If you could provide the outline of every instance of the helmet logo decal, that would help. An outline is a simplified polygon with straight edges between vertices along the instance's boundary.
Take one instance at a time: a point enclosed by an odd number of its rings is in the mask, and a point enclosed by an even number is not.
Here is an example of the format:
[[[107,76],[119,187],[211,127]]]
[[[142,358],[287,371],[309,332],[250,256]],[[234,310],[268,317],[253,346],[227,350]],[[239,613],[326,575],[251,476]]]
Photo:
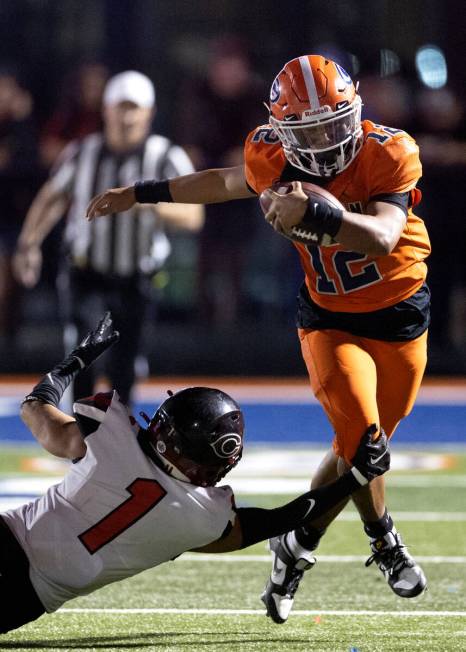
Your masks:
[[[278,76],[277,76],[272,84],[272,86],[270,92],[270,102],[275,104],[278,100],[280,95],[280,82]]]
[[[236,433],[228,433],[220,436],[214,441],[209,443],[218,457],[226,459],[237,455],[241,451],[242,445],[242,439],[240,435]]]
[[[335,66],[340,76],[346,84],[352,84],[352,80],[348,73],[346,72],[344,68],[337,63],[335,63]]]
[[[342,100],[344,101],[337,102],[335,106],[335,107],[337,111],[346,107],[350,104],[348,100]]]
[[[164,454],[166,451],[166,445],[162,440],[158,440],[156,444],[156,448],[159,453]]]
[[[326,113],[332,113],[332,112],[331,108],[327,105],[313,109],[306,109],[302,114],[302,118],[310,117],[321,114]]]

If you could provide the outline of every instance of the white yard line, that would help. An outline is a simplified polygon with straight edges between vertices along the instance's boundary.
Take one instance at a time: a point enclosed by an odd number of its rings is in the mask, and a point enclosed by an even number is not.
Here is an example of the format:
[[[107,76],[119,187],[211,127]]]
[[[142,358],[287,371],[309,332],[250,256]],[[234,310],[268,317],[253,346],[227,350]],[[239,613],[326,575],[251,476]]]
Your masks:
[[[396,512],[390,512],[394,520],[400,522],[443,522],[447,523],[458,522],[466,522],[466,512],[451,512],[409,511]],[[16,508],[40,496],[42,492],[35,493],[33,487],[31,492],[27,494],[15,495],[13,490],[10,496],[8,489],[3,496],[1,495],[2,485],[0,480],[0,512]],[[345,511],[337,516],[337,521],[352,522],[360,522],[360,515],[354,511]],[[241,491],[236,493],[241,496]],[[237,504],[241,504],[240,500]]]
[[[310,482],[309,478],[289,477],[267,477],[255,478],[239,477],[239,473],[228,480],[236,494],[256,495],[299,494],[308,491]],[[388,475],[387,480],[387,488],[423,488],[427,489],[452,488],[457,489],[466,487],[466,475],[421,475],[416,476],[417,475]]]
[[[196,561],[236,563],[251,562],[265,562],[270,563],[271,559],[270,555],[238,554],[229,554],[185,553],[175,560],[178,561]],[[369,555],[321,555],[317,553],[316,555],[319,563],[346,563],[365,562]],[[416,555],[416,560],[423,563],[442,564],[440,563],[466,564],[466,556],[428,556]]]
[[[250,469],[245,464],[245,470],[249,470],[251,475],[247,477],[242,471],[237,473],[233,472],[228,482],[236,494],[251,495],[274,495],[299,494],[309,491],[310,477],[304,477],[297,474],[293,477],[284,477],[270,468],[270,477],[257,477],[257,464],[249,464]],[[60,482],[63,476],[30,476],[26,475],[16,476],[0,476],[0,499],[18,497],[24,497],[23,502],[45,493],[49,487]],[[387,482],[388,487],[424,488],[431,489],[452,488],[457,489],[466,488],[466,474],[456,474],[452,475],[416,474],[406,475],[389,475]],[[441,514],[442,513],[428,510],[421,513]],[[443,516],[435,517],[438,521]]]
[[[203,614],[208,615],[246,615],[263,616],[266,610],[244,609],[212,609],[188,608],[184,609],[178,608],[63,608],[55,612],[64,614],[71,613],[119,614],[179,614],[186,615],[190,614],[199,615]],[[425,611],[421,610],[411,611],[360,610],[293,610],[291,616],[318,616],[322,615],[341,616],[378,616],[411,617],[466,617],[466,611]]]
[[[395,521],[422,522],[436,522],[440,521],[445,522],[462,522],[466,521],[466,512],[426,512],[422,511],[416,512],[394,512],[390,512]],[[343,521],[360,521],[360,515],[356,512],[348,511],[340,514],[336,519]]]

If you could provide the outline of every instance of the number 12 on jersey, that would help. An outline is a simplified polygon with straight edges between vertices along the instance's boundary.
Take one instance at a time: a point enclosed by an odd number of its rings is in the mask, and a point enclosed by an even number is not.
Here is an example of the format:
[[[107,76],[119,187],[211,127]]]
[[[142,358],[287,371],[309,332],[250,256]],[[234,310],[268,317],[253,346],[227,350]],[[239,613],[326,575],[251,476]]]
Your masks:
[[[130,493],[130,497],[107,514],[99,521],[78,536],[79,539],[91,555],[95,553],[105,545],[120,535],[146,514],[162,500],[167,493],[157,480],[151,479],[137,478],[125,489]]]
[[[317,247],[307,247],[313,267],[317,275],[316,286],[316,291],[320,294],[338,294],[337,285],[333,279],[338,276],[341,286],[345,294],[355,291],[378,282],[382,279],[382,275],[379,270],[375,261],[371,261],[361,267],[359,272],[353,272],[352,263],[360,263],[367,259],[367,255],[349,251],[338,251],[333,254],[331,261],[331,269],[326,269],[323,262],[320,249]]]

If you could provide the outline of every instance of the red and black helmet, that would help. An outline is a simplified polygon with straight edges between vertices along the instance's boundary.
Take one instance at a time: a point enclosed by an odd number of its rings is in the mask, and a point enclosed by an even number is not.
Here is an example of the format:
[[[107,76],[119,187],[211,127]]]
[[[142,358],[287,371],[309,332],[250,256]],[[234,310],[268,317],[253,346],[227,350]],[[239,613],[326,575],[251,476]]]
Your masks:
[[[150,441],[167,472],[177,478],[200,486],[213,486],[231,470],[241,458],[243,446],[244,421],[242,412],[238,404],[227,394],[220,390],[204,387],[192,387],[180,391],[170,396],[157,410],[148,425],[147,430]]]

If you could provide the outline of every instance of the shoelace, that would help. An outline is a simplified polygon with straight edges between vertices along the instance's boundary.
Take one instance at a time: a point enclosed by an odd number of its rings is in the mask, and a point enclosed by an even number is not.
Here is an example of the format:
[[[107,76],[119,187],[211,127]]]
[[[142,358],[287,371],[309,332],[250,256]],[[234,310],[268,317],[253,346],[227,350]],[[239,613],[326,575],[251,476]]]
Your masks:
[[[303,576],[304,572],[303,571],[294,569],[292,572],[292,576],[287,586],[287,593],[293,598],[297,590],[300,581]]]
[[[382,562],[387,570],[391,574],[401,569],[405,562],[409,560],[409,556],[406,551],[406,546],[403,544],[398,544],[392,548],[376,552],[368,558],[365,564],[366,567],[370,566],[374,561],[377,563]]]

